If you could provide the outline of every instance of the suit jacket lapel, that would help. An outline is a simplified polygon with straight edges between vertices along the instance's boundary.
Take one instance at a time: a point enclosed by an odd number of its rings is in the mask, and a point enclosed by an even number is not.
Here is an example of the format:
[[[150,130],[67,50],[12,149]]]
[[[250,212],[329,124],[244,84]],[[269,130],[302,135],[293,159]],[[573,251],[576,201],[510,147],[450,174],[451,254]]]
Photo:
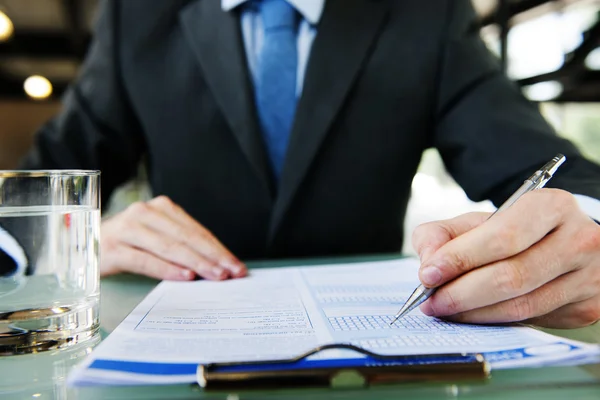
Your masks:
[[[327,0],[325,8],[311,52],[302,94],[297,110],[295,125],[292,132],[280,183],[280,188],[271,223],[270,238],[274,236],[288,208],[329,129],[351,88],[387,15],[387,1],[351,0]]]
[[[271,175],[254,108],[254,100],[252,89],[238,16],[235,12],[223,12],[219,0],[195,0],[181,10],[179,17],[185,34],[201,66],[205,78],[242,150],[260,178],[271,193],[273,188]]]

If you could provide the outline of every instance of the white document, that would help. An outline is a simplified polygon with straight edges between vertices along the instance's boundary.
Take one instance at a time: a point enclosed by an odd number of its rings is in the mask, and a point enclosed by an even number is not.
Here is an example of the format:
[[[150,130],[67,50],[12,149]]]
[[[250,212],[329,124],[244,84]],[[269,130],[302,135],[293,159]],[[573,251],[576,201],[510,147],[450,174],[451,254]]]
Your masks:
[[[251,270],[250,277],[222,282],[197,281],[193,282],[161,282],[74,373],[69,381],[74,385],[193,382],[198,363],[281,359],[294,357],[321,344],[336,343],[351,343],[381,354],[407,355],[461,353],[483,353],[493,368],[504,368],[572,363],[600,353],[600,346],[581,343],[546,334],[525,326],[482,326],[451,323],[423,315],[418,309],[390,326],[393,316],[419,283],[417,277],[418,261],[413,259],[326,266],[296,267]],[[345,351],[327,352],[326,358],[358,357],[355,353]]]

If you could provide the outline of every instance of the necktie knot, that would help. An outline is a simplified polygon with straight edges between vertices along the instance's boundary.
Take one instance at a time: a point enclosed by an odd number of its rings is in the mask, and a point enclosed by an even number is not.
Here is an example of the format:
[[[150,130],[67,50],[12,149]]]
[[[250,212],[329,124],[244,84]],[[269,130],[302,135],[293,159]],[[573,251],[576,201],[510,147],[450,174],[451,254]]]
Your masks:
[[[265,32],[267,34],[269,30],[278,29],[287,29],[296,30],[298,23],[298,14],[295,8],[285,0],[262,0],[259,5],[262,20]]]

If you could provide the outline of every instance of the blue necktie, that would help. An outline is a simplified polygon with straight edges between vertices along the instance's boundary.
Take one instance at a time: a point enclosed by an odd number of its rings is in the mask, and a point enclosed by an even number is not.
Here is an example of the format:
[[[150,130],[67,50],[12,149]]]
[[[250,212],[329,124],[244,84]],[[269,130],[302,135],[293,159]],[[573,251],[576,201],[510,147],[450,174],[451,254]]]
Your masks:
[[[264,37],[262,49],[258,58],[255,94],[259,120],[275,177],[279,181],[296,109],[297,39],[298,15],[294,7],[284,0],[262,0],[259,4],[262,21],[264,28]]]

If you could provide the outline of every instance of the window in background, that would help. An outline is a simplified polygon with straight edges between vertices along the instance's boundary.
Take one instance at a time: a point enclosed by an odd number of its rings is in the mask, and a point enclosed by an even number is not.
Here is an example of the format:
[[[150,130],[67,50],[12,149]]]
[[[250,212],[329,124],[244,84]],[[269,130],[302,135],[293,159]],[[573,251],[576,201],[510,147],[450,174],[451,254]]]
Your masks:
[[[599,6],[597,2],[584,1],[575,3],[571,6],[561,11],[553,12],[517,24],[510,31],[508,37],[508,76],[514,79],[521,79],[555,71],[563,66],[566,54],[570,53],[580,46],[583,40],[583,32],[589,29],[598,19],[598,12]]]
[[[594,161],[600,164],[600,103],[569,103],[565,104],[545,103],[540,106],[543,113],[559,134],[574,142],[585,156]]]

